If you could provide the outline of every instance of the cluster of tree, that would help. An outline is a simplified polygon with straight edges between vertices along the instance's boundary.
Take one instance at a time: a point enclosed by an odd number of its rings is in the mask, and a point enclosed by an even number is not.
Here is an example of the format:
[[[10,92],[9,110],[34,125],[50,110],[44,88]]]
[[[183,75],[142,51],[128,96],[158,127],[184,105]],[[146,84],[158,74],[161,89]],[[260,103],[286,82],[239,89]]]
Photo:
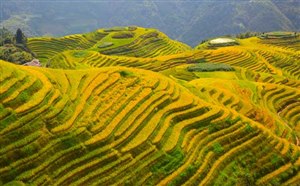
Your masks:
[[[3,46],[5,44],[12,44],[14,39],[14,37],[12,33],[8,30],[6,28],[2,28],[1,30],[0,28],[0,37],[1,35],[0,40],[0,46]]]
[[[236,35],[235,37],[240,39],[251,38],[249,37],[259,36],[263,33],[260,32],[244,32],[246,33],[241,33]]]
[[[207,38],[206,40],[202,40],[200,44],[202,44],[208,41]]]
[[[0,41],[0,59],[11,62],[19,64],[22,64],[32,60],[34,58],[34,54],[28,49],[27,44],[27,39],[26,37],[21,30],[22,29],[17,29],[16,33],[14,34],[5,28],[0,29],[0,36],[1,34]]]
[[[27,39],[26,37],[21,30],[22,29],[17,29],[16,33],[15,35],[8,30],[9,29],[4,28],[0,29],[0,36],[1,34],[0,42],[0,46],[2,46],[6,44],[22,45],[26,46]]]

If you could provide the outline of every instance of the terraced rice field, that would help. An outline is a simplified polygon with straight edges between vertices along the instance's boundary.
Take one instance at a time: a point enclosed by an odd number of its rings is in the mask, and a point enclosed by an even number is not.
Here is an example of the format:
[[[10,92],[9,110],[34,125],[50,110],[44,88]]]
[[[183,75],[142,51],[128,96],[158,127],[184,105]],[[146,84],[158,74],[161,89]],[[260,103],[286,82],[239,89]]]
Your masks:
[[[100,29],[92,33],[71,35],[59,38],[29,38],[28,47],[32,50],[43,63],[51,66],[51,60],[55,55],[68,50],[75,50],[80,51],[85,50],[92,51],[96,51],[106,55],[126,56],[133,57],[152,57],[182,53],[191,49],[187,44],[172,40],[162,33],[154,29],[148,29],[137,27],[133,27],[134,29],[130,30],[134,37],[130,38],[113,38],[114,34],[121,33],[125,31],[117,29],[116,30]],[[128,30],[129,26],[122,29]]]
[[[127,27],[120,29],[103,29],[87,35],[68,36],[54,39],[32,38],[29,45],[50,68],[43,68],[14,65],[0,60],[0,185],[155,185],[296,185],[300,183],[300,86],[299,51],[287,44],[269,42],[256,38],[240,40],[240,45],[203,50],[192,50],[185,45],[169,39],[161,33],[153,34],[153,30],[149,29]],[[104,48],[98,47],[102,42],[116,41],[107,37],[124,30],[134,32],[134,37]],[[189,67],[198,63],[215,63],[216,71],[205,72],[189,71]],[[232,67],[234,71],[221,71],[216,64],[226,64]],[[161,35],[164,39],[152,41]]]

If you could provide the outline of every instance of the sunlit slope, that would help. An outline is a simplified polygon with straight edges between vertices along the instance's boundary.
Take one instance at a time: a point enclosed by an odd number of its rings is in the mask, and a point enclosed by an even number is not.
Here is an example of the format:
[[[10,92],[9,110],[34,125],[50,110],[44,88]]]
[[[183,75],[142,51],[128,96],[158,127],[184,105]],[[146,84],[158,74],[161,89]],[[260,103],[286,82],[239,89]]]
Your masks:
[[[133,67],[143,69],[155,71],[161,71],[177,66],[188,63],[190,61],[196,62],[196,59],[201,59],[204,53],[199,51],[195,53],[191,51],[179,54],[168,55],[166,56],[152,57],[138,58],[140,57],[117,56],[113,56],[105,55],[95,51],[83,51],[69,50],[56,55],[50,60],[49,65],[50,68],[61,69],[81,69],[94,67],[101,68],[99,67],[118,66]]]
[[[252,71],[272,74],[286,77],[292,79],[300,80],[300,55],[299,51],[286,46],[271,44],[266,44],[265,40],[253,37],[253,38],[239,40],[239,45],[235,46],[216,47],[212,49],[191,50],[176,54],[142,58],[138,57],[118,56],[101,54],[97,51],[87,50],[70,50],[62,52],[52,57],[48,64],[50,68],[78,69],[94,67],[117,66],[123,66],[132,67],[156,71],[161,71],[184,64],[209,63],[224,63],[235,67],[244,68]],[[290,46],[298,42],[299,38],[293,38],[285,41],[292,44]]]
[[[196,58],[201,59],[200,65],[194,64],[186,64],[164,70],[162,73],[173,78],[186,82],[195,89],[195,93],[208,102],[222,106],[234,110],[255,121],[262,123],[266,123],[268,128],[276,135],[287,139],[293,143],[300,145],[299,139],[300,135],[300,61],[299,51],[294,48],[298,43],[300,38],[299,37],[268,39],[252,38],[239,40],[239,46],[218,47],[211,49],[205,49],[194,52],[196,54],[203,53]],[[227,69],[217,69],[225,65],[234,70],[228,72]],[[209,70],[214,64],[215,66],[211,71]],[[198,68],[200,71],[194,70]]]
[[[71,71],[18,66],[0,61],[1,74],[0,101],[0,183],[6,183],[18,180],[26,184],[41,185],[88,185],[92,184],[101,185],[121,184],[138,185],[168,184],[173,185],[191,184],[210,185],[227,184],[288,185],[299,183],[300,152],[298,147],[284,138],[278,137],[268,127],[265,121],[258,122],[223,106],[211,103],[193,94],[187,89],[164,76],[150,71],[117,67]]]
[[[81,50],[96,51],[108,55],[139,57],[152,57],[180,53],[191,49],[188,45],[172,40],[163,33],[155,29],[136,27],[114,27],[116,28],[100,29],[92,33],[71,35],[59,38],[39,37],[41,38],[29,38],[28,45],[31,50],[37,54],[37,58],[41,59],[42,62],[47,63],[54,55],[67,50],[74,50],[83,51]]]
[[[300,136],[300,103],[300,81],[298,80],[288,78],[284,76],[274,75],[267,73],[256,72],[251,70],[236,67],[231,71],[226,71],[218,69],[217,66],[211,72],[197,71],[191,71],[190,68],[198,65],[183,65],[178,67],[173,68],[163,71],[162,73],[176,80],[189,88],[197,95],[208,102],[222,106],[235,111],[255,121],[262,123],[266,123],[268,128],[274,132],[274,134],[287,139],[296,144],[300,144],[298,139]],[[210,67],[207,63],[200,66],[205,66]]]
[[[300,49],[300,37],[299,33],[295,32],[268,32],[270,33],[265,33],[260,37],[262,38],[261,43],[269,45],[274,45],[287,48],[290,49],[294,49],[292,50],[299,51]]]
[[[105,33],[97,32],[93,32],[95,33],[79,34],[72,35],[61,37],[62,38],[45,37],[29,38],[28,41],[28,47],[35,53],[37,58],[42,62],[45,63],[56,54],[67,50],[76,49],[87,49],[91,47],[104,37],[107,35]]]
[[[300,54],[299,50],[295,50],[296,45],[299,45],[300,37],[298,36],[297,38],[279,39],[261,39],[254,37],[247,39],[239,40],[240,44],[239,46],[219,47],[215,49],[204,49],[203,55],[203,60],[207,62],[218,63],[225,63],[233,66],[245,68],[254,71],[286,76],[286,77],[300,80]],[[285,44],[279,43],[284,41]]]

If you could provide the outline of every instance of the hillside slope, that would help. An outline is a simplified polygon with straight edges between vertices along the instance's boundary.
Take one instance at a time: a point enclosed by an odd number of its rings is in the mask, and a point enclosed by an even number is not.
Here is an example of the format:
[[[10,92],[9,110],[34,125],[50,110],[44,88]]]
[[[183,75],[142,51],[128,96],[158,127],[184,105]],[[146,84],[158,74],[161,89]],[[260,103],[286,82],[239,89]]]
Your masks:
[[[59,38],[49,38],[45,37],[39,38],[33,38],[29,39],[28,44],[29,48],[36,53],[38,58],[45,63],[49,61],[54,55],[67,50],[83,50],[101,52],[99,53],[110,55],[136,57],[153,57],[174,54],[185,52],[191,49],[188,45],[171,39],[163,33],[155,29],[144,28],[131,26],[132,27],[116,27],[104,29],[100,29],[94,32],[83,34],[70,35]],[[85,55],[85,53],[80,53],[77,56]]]
[[[3,184],[17,179],[25,184],[78,185],[95,184],[100,185],[119,184],[142,185],[165,184],[178,185],[182,183],[206,185],[223,183],[234,184],[275,184],[290,185],[299,181],[300,155],[299,147],[282,138],[278,137],[264,127],[264,123],[255,122],[234,111],[204,101],[173,81],[159,74],[148,71],[125,68],[106,68],[75,71],[63,70],[57,70],[29,67],[21,67],[1,61],[1,107],[0,154],[1,158],[0,167],[0,179]]]
[[[289,33],[280,33],[287,35],[283,38],[271,39],[272,33],[268,33],[270,38],[267,39],[253,38],[238,40],[239,45],[231,46],[207,48],[206,43],[199,45],[198,50],[189,50],[183,53],[164,56],[164,44],[160,43],[156,45],[158,49],[156,53],[161,54],[161,56],[143,58],[123,56],[117,53],[112,52],[109,56],[97,51],[88,49],[67,50],[53,56],[49,61],[48,66],[52,68],[63,69],[88,69],[92,67],[125,66],[160,72],[170,77],[187,82],[198,81],[203,82],[204,85],[195,89],[203,89],[200,96],[212,104],[216,104],[214,95],[215,89],[219,92],[220,96],[217,100],[221,106],[229,107],[255,121],[268,123],[271,131],[278,136],[288,139],[295,144],[298,144],[297,140],[300,136],[299,129],[299,104],[299,88],[300,72],[299,55],[300,37]],[[206,73],[200,72],[192,72],[187,69],[197,66],[197,64],[202,65],[204,69],[209,67],[210,63],[217,66],[226,64],[233,68],[234,72],[225,73],[220,70],[215,70]],[[218,89],[223,84],[232,84],[234,88],[230,93],[224,92],[224,88]],[[56,43],[54,42],[41,39],[41,44],[45,46],[57,48]],[[210,80],[207,78],[214,78],[215,85],[206,85],[205,81]],[[248,99],[243,101],[241,96],[247,95]],[[51,52],[44,50],[45,54],[51,56]],[[65,44],[60,48],[66,48],[71,45]],[[208,98],[206,94],[207,88],[210,92]],[[141,51],[142,45],[137,45]],[[145,51],[149,50],[151,54],[151,48],[147,48]],[[216,87],[211,90],[209,89],[214,86]],[[228,106],[227,103],[233,103]],[[278,37],[278,33],[274,33]],[[228,93],[228,97],[224,96]]]
[[[202,44],[193,49],[184,44],[172,40],[157,30],[138,27],[116,27],[108,29],[100,29],[94,32],[67,36],[59,38],[42,37],[29,39],[29,46],[37,55],[40,60],[51,68],[44,68],[16,65],[0,60],[0,185],[225,185],[297,185],[300,181],[300,62],[299,54],[300,36],[293,33],[283,32],[274,32],[246,39],[236,39],[235,46]]]

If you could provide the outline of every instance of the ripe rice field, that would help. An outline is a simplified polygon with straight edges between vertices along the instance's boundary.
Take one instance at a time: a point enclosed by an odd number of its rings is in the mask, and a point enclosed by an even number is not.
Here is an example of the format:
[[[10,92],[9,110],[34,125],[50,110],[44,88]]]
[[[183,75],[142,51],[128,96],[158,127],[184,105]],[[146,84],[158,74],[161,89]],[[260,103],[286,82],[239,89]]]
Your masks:
[[[212,49],[193,49],[182,43],[172,40],[158,30],[136,27],[101,29],[92,33],[67,36],[60,38],[29,38],[29,46],[47,68],[23,66],[0,60],[0,185],[243,185],[296,185],[300,183],[300,81],[299,38],[283,38],[269,39],[251,38],[239,40],[239,45],[219,47]],[[102,47],[104,42],[115,44]],[[205,71],[206,63],[209,70]]]

